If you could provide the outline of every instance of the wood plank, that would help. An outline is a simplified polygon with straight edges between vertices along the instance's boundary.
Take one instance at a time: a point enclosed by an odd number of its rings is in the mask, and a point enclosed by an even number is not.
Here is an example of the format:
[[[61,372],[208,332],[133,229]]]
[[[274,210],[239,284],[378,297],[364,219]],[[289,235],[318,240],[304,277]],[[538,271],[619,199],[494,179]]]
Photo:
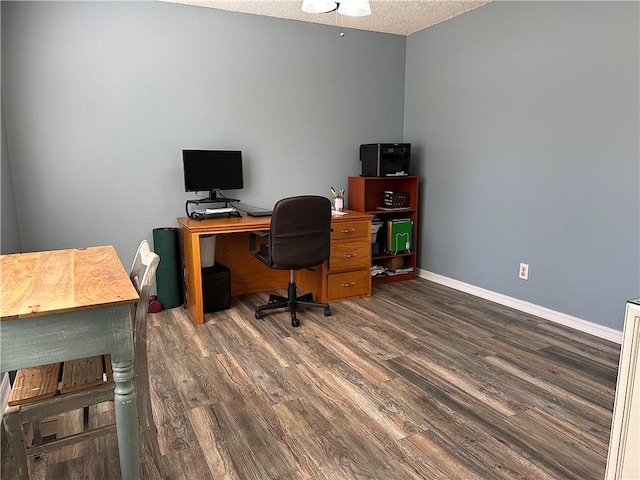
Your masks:
[[[106,381],[106,372],[103,355],[68,361],[64,361],[62,369],[62,378],[60,386],[60,393],[68,393],[94,387],[103,383]]]
[[[2,319],[16,319],[20,313],[24,310],[23,305],[25,297],[33,288],[34,277],[32,273],[37,257],[34,256],[26,257],[20,254],[0,255],[0,279],[2,287],[0,291],[0,311]]]
[[[18,370],[9,396],[8,405],[11,406],[25,405],[33,401],[51,397],[57,393],[61,367],[61,363],[55,363],[42,366]]]
[[[564,436],[546,429],[531,431],[532,424],[524,422],[522,415],[514,415],[506,417],[486,406],[483,401],[461,390],[452,390],[446,380],[413,364],[409,360],[401,365],[395,359],[390,362],[404,376],[411,379],[412,388],[417,388],[427,393],[423,400],[429,404],[429,409],[442,412],[442,405],[463,419],[460,426],[460,420],[453,424],[451,419],[443,425],[433,424],[443,434],[452,434],[461,426],[471,425],[489,434],[500,443],[508,447],[508,451],[523,457],[540,469],[557,478],[602,478],[604,464],[598,460],[600,455],[588,449],[572,443],[568,434]],[[498,458],[487,457],[488,464],[480,461],[482,457],[474,456],[474,466],[481,472],[488,468],[491,472],[503,461]],[[465,454],[473,454],[464,448],[457,454],[461,460],[465,458]],[[492,478],[493,474],[488,471],[481,474],[486,478]],[[595,473],[588,464],[600,466]]]
[[[92,308],[98,305],[111,305],[136,302],[138,295],[112,246],[93,247],[39,252],[0,256],[3,288],[0,293],[1,297],[0,305],[3,321],[34,316]]]
[[[247,403],[237,402],[233,405],[221,402],[209,406],[205,412],[202,408],[199,415],[194,414],[198,411],[193,410],[189,411],[192,424],[203,423],[203,416],[209,417],[208,425],[215,429],[214,435],[225,439],[224,449],[236,471],[241,478],[290,478],[293,473],[290,469],[295,463],[289,450],[280,439],[273,437],[271,441],[266,443],[262,440],[269,435],[270,427],[259,414]]]
[[[285,478],[328,480],[363,478],[388,479],[601,479],[604,475],[619,346],[549,322],[418,278],[414,281],[377,286],[373,296],[332,304],[333,316],[324,318],[321,311],[301,310],[302,326],[292,329],[287,312],[254,319],[253,308],[267,299],[265,293],[234,297],[231,309],[204,316],[205,323],[196,327],[182,307],[150,315],[148,344],[151,394],[162,454],[171,478],[228,479]],[[117,449],[106,438],[98,450],[89,446],[60,454],[56,451],[30,466],[40,479],[53,480],[52,473],[75,475],[82,464],[88,480],[113,472],[113,465],[101,465],[102,458],[117,458]],[[10,452],[2,451],[2,470],[11,478]],[[147,454],[141,449],[143,470],[148,463]],[[82,414],[68,419],[81,423]]]

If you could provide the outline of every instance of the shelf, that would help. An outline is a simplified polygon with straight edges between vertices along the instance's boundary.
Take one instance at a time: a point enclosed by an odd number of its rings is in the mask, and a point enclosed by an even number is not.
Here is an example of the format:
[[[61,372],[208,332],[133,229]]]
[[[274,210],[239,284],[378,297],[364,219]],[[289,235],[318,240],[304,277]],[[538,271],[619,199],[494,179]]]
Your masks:
[[[376,255],[372,256],[372,262],[376,262],[374,261],[380,259],[385,259],[399,257],[406,257],[415,255],[415,252],[403,252],[393,253],[383,252],[385,253],[380,253]]]
[[[409,272],[405,274],[401,274],[390,276],[385,275],[383,276],[379,276],[371,277],[372,285],[376,285],[381,284],[414,279],[416,278],[416,274],[415,269],[413,272]]]
[[[372,215],[394,215],[398,213],[413,213],[417,210],[414,208],[395,208],[392,210],[384,210],[380,209],[372,210],[368,210],[364,213],[369,213]]]
[[[419,181],[417,176],[404,176],[400,177],[348,177],[348,206],[349,210],[361,211],[376,216],[383,222],[397,218],[407,218],[413,221],[413,238],[411,244],[412,248],[411,252],[399,252],[395,254],[382,251],[372,257],[372,264],[381,265],[387,268],[399,267],[398,263],[413,267],[415,271],[397,275],[372,277],[372,285],[402,281],[416,278],[417,245],[418,219],[418,185]],[[384,191],[408,192],[408,206],[403,208],[389,208],[383,207]],[[385,245],[380,245],[381,250]]]
[[[373,211],[380,212],[386,212],[391,213],[400,212],[413,211],[415,210],[409,207],[387,207],[379,206]]]

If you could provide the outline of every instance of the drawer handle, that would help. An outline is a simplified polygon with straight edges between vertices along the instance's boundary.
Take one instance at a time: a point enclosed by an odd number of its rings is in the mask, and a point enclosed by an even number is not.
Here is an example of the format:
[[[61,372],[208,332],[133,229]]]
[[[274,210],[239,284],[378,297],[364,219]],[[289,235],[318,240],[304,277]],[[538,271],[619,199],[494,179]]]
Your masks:
[[[349,283],[343,283],[342,286],[347,288],[350,287],[355,286],[356,284],[356,282],[353,282]]]
[[[348,259],[349,258],[356,257],[357,255],[357,253],[352,253],[354,254],[346,253],[348,254],[344,254],[343,257]]]
[[[341,233],[345,234],[350,233],[352,233],[356,231],[355,228],[351,228],[353,229],[341,229],[340,232]]]

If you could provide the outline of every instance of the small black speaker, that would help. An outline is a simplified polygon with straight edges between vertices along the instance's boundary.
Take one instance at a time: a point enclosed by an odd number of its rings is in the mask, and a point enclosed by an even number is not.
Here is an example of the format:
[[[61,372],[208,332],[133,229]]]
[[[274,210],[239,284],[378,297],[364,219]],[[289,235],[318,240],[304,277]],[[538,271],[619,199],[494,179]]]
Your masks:
[[[202,268],[203,309],[203,313],[210,313],[230,308],[231,302],[231,291],[230,270],[225,266],[216,262],[212,267]]]

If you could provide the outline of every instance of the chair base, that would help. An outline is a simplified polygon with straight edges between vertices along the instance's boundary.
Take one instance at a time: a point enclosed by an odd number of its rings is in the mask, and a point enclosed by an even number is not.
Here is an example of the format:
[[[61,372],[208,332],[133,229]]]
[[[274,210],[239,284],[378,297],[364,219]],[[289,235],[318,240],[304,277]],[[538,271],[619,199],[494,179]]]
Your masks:
[[[263,318],[263,312],[269,310],[284,308],[289,308],[291,315],[291,322],[293,327],[298,327],[301,322],[297,319],[296,312],[297,306],[300,305],[307,307],[311,307],[324,308],[324,316],[330,316],[332,312],[328,303],[313,302],[312,293],[308,293],[301,296],[297,296],[296,282],[290,281],[288,287],[288,296],[284,297],[279,295],[271,294],[267,304],[256,307],[255,312],[255,318],[259,319]]]

